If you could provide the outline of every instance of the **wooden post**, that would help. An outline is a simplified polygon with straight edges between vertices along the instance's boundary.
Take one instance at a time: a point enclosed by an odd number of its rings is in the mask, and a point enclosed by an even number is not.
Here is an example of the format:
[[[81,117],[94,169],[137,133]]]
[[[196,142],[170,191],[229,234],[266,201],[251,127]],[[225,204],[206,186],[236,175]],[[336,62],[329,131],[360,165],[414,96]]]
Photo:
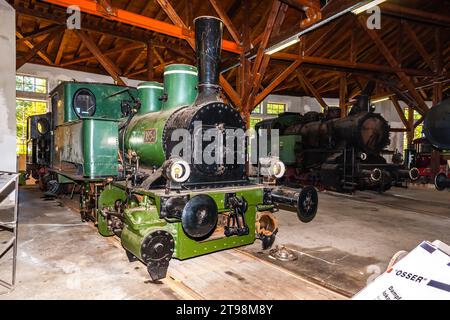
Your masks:
[[[408,149],[412,144],[413,139],[414,141],[414,128],[415,130],[414,123],[414,110],[412,107],[408,107],[408,124],[407,139]]]

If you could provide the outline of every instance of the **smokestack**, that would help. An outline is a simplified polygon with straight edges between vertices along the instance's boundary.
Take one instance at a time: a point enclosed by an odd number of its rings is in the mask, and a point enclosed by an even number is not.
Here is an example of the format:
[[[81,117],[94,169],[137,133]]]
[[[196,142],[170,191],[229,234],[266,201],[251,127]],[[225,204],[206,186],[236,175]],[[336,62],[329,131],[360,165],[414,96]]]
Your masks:
[[[194,19],[195,29],[196,51],[196,56],[198,72],[198,95],[195,104],[202,104],[209,101],[215,101],[220,100],[219,94],[220,90],[219,79],[222,41],[223,23],[219,18],[210,16],[201,16]]]

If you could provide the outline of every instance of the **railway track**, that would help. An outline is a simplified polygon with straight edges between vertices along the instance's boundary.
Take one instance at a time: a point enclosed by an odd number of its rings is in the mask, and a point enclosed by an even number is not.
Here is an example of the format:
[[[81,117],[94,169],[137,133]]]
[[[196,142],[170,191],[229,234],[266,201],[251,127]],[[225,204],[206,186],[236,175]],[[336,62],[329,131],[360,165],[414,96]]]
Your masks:
[[[310,280],[280,266],[259,258],[252,254],[238,248],[230,249],[230,250],[237,259],[243,261],[251,259],[254,262],[263,266],[272,274],[276,274],[286,282],[288,282],[295,287],[302,288],[306,286],[310,289],[316,290],[321,293],[322,296],[332,299],[346,299],[350,298],[341,292],[330,289],[328,286]],[[193,288],[187,284],[170,270],[170,267],[166,278],[159,281],[174,291],[181,299],[190,300],[206,300],[211,298]],[[63,205],[71,209],[74,213],[79,214],[78,204],[76,201],[62,197],[57,199]],[[109,241],[113,245],[123,251],[119,238],[115,237],[104,237],[105,241]],[[96,226],[92,223],[88,223],[87,225],[97,232]],[[251,290],[254,290],[255,285],[258,286],[260,284],[250,283]],[[219,252],[213,254],[221,254]]]

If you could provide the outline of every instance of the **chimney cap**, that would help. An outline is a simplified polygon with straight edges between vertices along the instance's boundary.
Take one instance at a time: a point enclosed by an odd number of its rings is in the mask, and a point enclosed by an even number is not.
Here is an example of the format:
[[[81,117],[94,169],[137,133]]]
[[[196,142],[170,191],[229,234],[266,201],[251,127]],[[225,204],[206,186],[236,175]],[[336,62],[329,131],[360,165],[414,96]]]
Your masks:
[[[223,22],[219,17],[213,16],[209,16],[205,15],[203,16],[199,16],[197,17],[193,20],[195,24],[195,21],[198,19],[206,18],[219,20],[219,21]]]

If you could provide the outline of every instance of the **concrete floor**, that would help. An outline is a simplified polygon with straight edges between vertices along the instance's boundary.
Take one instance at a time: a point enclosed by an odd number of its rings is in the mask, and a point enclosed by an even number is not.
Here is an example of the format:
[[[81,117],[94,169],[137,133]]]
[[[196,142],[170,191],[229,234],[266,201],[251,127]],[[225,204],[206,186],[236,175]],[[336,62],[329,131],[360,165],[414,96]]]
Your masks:
[[[266,279],[266,290],[258,290],[258,299],[339,299],[344,297],[315,284],[319,283],[346,296],[351,296],[365,286],[368,279],[378,272],[383,272],[393,254],[400,250],[410,250],[423,240],[439,240],[450,243],[450,193],[426,188],[395,189],[383,195],[369,192],[360,192],[353,196],[324,192],[319,195],[319,210],[314,221],[306,225],[298,221],[295,213],[282,210],[278,213],[280,228],[275,245],[285,245],[297,255],[298,259],[292,262],[280,262],[269,258],[268,252],[261,252],[259,242],[241,249],[221,252],[185,261],[172,261],[168,272],[173,276],[156,284],[150,282],[146,269],[140,262],[129,263],[118,242],[111,238],[104,238],[94,231],[92,224],[82,224],[77,214],[61,205],[59,201],[45,201],[37,189],[28,187],[21,190],[20,195],[21,204],[20,211],[18,278],[17,288],[10,294],[0,295],[0,299],[210,299],[255,298],[253,288],[263,274]],[[7,271],[4,260],[0,267],[0,279]]]
[[[308,224],[304,224],[297,220],[295,212],[279,211],[280,228],[275,245],[283,245],[297,253],[299,259],[293,262],[276,262],[276,263],[305,277],[327,286],[348,296],[352,296],[364,287],[374,274],[384,271],[393,255],[400,250],[411,250],[424,240],[433,241],[437,239],[450,244],[450,191],[440,192],[432,188],[412,186],[408,189],[394,188],[384,194],[372,192],[358,192],[354,195],[344,195],[331,192],[320,192],[319,197],[319,208],[316,218]],[[256,255],[260,248],[254,245],[244,249]]]
[[[56,201],[45,201],[37,188],[28,188],[20,190],[19,235],[19,241],[17,275],[17,287],[11,294],[0,295],[0,299],[109,299],[115,297],[126,299],[140,299],[144,293],[156,299],[176,299],[180,297],[165,284],[151,285],[147,284],[148,276],[146,269],[143,265],[130,265],[122,250],[106,239],[102,237],[86,224],[81,223],[79,216],[72,211],[63,207]],[[4,273],[9,271],[5,260],[0,266],[0,278],[5,278]]]

